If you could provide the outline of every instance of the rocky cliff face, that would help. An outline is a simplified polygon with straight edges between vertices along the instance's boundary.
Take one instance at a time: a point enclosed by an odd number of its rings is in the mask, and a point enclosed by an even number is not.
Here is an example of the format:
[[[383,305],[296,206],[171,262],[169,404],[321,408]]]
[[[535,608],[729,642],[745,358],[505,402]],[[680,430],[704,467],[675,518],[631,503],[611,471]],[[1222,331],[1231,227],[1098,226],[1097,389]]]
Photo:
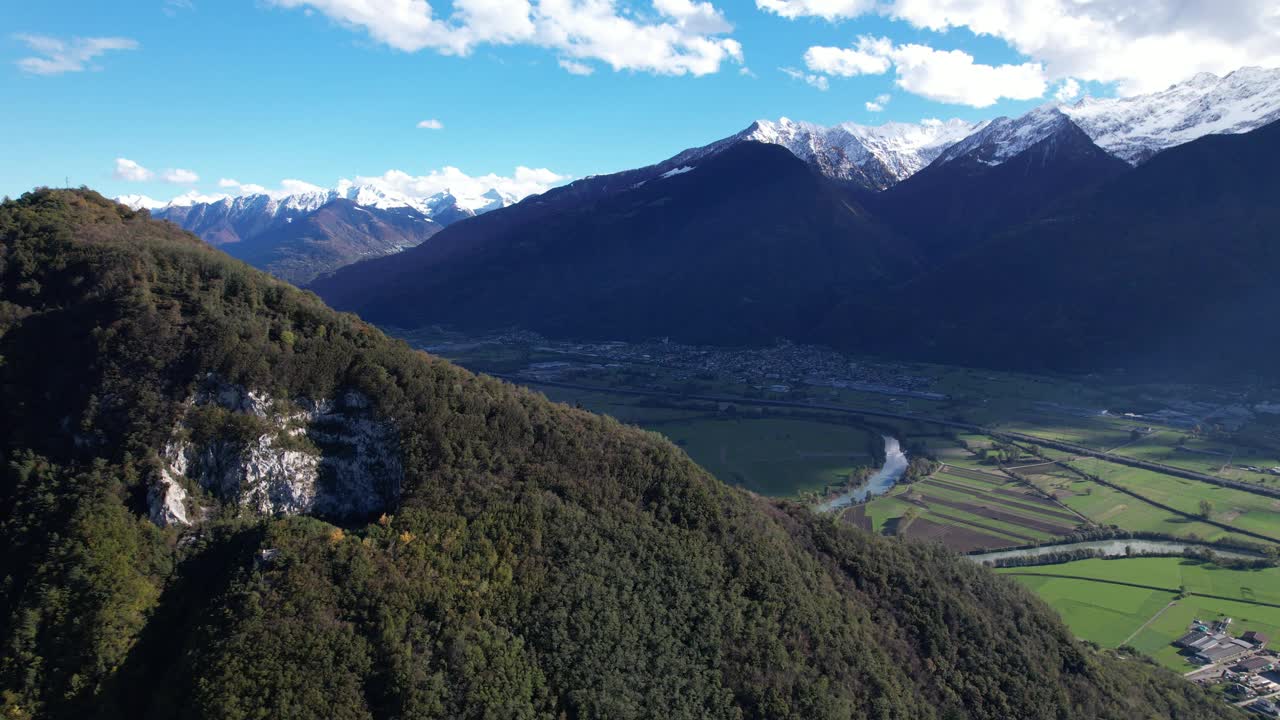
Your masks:
[[[197,486],[219,501],[261,515],[315,514],[332,517],[347,517],[371,514],[392,506],[399,497],[403,474],[398,448],[398,435],[391,424],[373,417],[367,397],[351,391],[334,400],[299,398],[290,403],[272,399],[268,395],[210,377],[195,395],[185,403],[183,416],[161,455],[161,469],[154,478],[148,496],[150,518],[158,525],[191,525],[208,513],[192,492]],[[219,431],[209,434],[209,413],[222,419],[214,424]]]

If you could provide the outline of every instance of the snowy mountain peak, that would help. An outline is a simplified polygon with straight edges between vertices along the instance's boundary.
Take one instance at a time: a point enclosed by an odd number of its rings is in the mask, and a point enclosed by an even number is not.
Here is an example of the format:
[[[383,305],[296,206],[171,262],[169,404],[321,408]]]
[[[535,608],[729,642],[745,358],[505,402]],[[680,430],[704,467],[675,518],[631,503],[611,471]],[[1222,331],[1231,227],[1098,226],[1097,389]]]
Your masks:
[[[1031,147],[1037,143],[1071,125],[1071,120],[1053,105],[1045,105],[1037,108],[1018,118],[1000,117],[987,124],[983,128],[946,149],[937,159],[940,164],[954,161],[960,158],[969,158],[988,165],[998,165]]]
[[[1213,133],[1233,134],[1247,132],[1280,119],[1280,69],[1245,67],[1222,77],[1205,72],[1154,94],[1124,98],[1086,98],[1071,104],[1045,104],[1018,118],[1002,117],[982,122],[925,120],[919,123],[889,123],[873,127],[848,122],[829,127],[782,117],[775,121],[759,120],[738,135],[683,153],[667,162],[673,167],[718,151],[735,142],[748,140],[782,145],[829,177],[858,183],[879,191],[902,181],[935,160],[946,163],[965,156],[996,166],[1073,123],[1100,148],[1134,165],[1160,151]]]
[[[145,195],[137,194],[121,195],[116,198],[117,201],[133,210],[145,209],[150,210],[164,207],[168,203],[156,200]]]
[[[778,121],[758,120],[735,138],[781,145],[800,158],[812,164],[829,177],[856,182],[869,188],[879,190],[894,185],[927,165],[950,145],[983,127],[986,123],[972,123],[960,120],[926,120],[919,123],[890,123],[879,126],[865,126],[850,122],[828,127],[782,117]]]
[[[180,215],[222,215],[233,220],[253,215],[255,222],[287,222],[310,213],[335,200],[344,199],[358,206],[384,210],[408,208],[444,224],[514,204],[520,199],[513,194],[492,188],[467,194],[452,192],[448,189],[418,198],[377,184],[359,184],[344,180],[332,189],[306,189],[292,193],[257,193],[239,196],[207,196],[190,193],[164,203],[142,195],[120,196],[117,200],[135,209],[145,208],[162,218]]]
[[[1138,164],[1160,151],[1211,134],[1236,134],[1250,131],[1280,119],[1280,69],[1246,67],[1222,77],[1203,72],[1184,82],[1155,93],[1124,98],[1086,98],[1060,108],[1102,148],[1132,164]]]

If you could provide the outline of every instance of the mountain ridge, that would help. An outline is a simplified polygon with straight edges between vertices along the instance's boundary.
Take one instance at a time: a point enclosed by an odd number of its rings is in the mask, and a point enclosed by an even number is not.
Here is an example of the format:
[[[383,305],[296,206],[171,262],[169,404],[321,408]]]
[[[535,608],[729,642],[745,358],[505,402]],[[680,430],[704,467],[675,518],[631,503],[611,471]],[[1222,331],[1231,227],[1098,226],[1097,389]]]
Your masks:
[[[853,345],[872,337],[882,339],[881,351],[989,367],[1035,367],[1088,372],[1117,367],[1191,377],[1270,376],[1275,370],[1265,359],[1280,345],[1280,340],[1265,317],[1280,301],[1269,278],[1280,271],[1271,230],[1280,221],[1272,197],[1280,191],[1280,172],[1271,161],[1280,150],[1279,121],[1244,134],[1207,136],[1157,154],[1143,164],[1045,210],[1041,215],[993,234],[960,257],[939,266],[886,295],[885,302],[898,309],[897,335],[884,336],[874,314],[856,303],[833,309],[820,332],[848,338]],[[965,303],[954,302],[963,287]]]
[[[780,144],[833,179],[852,182],[870,190],[883,191],[916,174],[938,158],[968,152],[971,146],[995,140],[1006,147],[989,149],[988,162],[996,163],[1017,154],[1044,137],[1061,115],[1069,118],[1102,149],[1132,165],[1140,164],[1159,152],[1210,134],[1240,134],[1280,119],[1280,69],[1243,68],[1220,78],[1206,72],[1159,92],[1122,98],[1083,98],[1077,101],[1048,103],[1015,118],[1002,117],[976,122],[927,120],[918,124],[888,123],[876,127],[847,123],[825,126],[783,118],[777,122],[759,120],[740,133],[685,153],[695,158],[739,141],[750,140]]]
[[[930,266],[960,254],[992,232],[1026,222],[1068,198],[1128,171],[1131,166],[1098,147],[1073,121],[1055,109],[1047,109],[1027,120],[999,119],[969,139],[948,149],[927,167],[893,187],[868,199],[868,207],[896,230],[918,243]]]
[[[374,321],[405,327],[438,322],[490,328],[522,326],[556,335],[692,338],[710,332],[724,343],[769,342],[806,323],[829,298],[876,286],[884,279],[908,272],[914,261],[910,245],[893,236],[863,208],[854,190],[828,180],[782,146],[743,141],[697,161],[693,170],[676,174],[666,167],[687,161],[687,154],[639,172],[587,179],[443,231],[427,243],[393,259],[357,263],[309,286],[337,307],[366,313]]]

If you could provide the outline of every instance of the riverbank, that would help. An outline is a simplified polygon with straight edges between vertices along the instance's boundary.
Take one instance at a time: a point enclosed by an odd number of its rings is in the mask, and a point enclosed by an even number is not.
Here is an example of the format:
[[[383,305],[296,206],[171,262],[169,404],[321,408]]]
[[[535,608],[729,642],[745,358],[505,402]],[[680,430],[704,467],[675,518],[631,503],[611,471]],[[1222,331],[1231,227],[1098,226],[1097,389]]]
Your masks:
[[[969,559],[982,563],[995,563],[1002,560],[1050,556],[1077,551],[1092,551],[1097,557],[1164,556],[1185,555],[1188,549],[1201,549],[1220,557],[1243,560],[1256,560],[1264,558],[1262,554],[1241,550],[1226,550],[1212,544],[1173,541],[1132,539],[1113,539],[1057,544],[1049,544],[1028,548],[1005,550],[967,555]]]
[[[885,461],[881,468],[863,483],[832,498],[816,506],[813,510],[823,513],[835,511],[857,503],[865,502],[869,497],[883,495],[893,488],[906,472],[909,462],[897,438],[883,435]]]

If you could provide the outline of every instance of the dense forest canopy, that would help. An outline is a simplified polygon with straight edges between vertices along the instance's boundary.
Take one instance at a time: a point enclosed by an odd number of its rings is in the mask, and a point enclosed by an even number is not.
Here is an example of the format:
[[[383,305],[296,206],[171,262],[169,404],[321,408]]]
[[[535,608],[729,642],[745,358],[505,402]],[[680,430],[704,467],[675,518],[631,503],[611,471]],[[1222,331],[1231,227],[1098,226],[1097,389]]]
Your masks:
[[[897,542],[836,525],[792,504],[765,500],[718,483],[664,439],[431,358],[285,284],[209,248],[192,236],[86,191],[40,190],[0,205],[0,426],[4,456],[0,503],[0,705],[6,718],[649,718],[1209,718],[1235,712],[1142,659],[1116,657],[1076,643],[1050,610],[1024,590],[937,547]],[[161,454],[199,385],[212,376],[283,401],[360,393],[376,416],[394,425],[405,479],[399,501],[375,517],[260,516],[186,479],[188,491],[209,513],[189,526],[159,527],[148,519],[148,495],[162,469]],[[234,436],[258,431],[216,422],[201,432]]]

